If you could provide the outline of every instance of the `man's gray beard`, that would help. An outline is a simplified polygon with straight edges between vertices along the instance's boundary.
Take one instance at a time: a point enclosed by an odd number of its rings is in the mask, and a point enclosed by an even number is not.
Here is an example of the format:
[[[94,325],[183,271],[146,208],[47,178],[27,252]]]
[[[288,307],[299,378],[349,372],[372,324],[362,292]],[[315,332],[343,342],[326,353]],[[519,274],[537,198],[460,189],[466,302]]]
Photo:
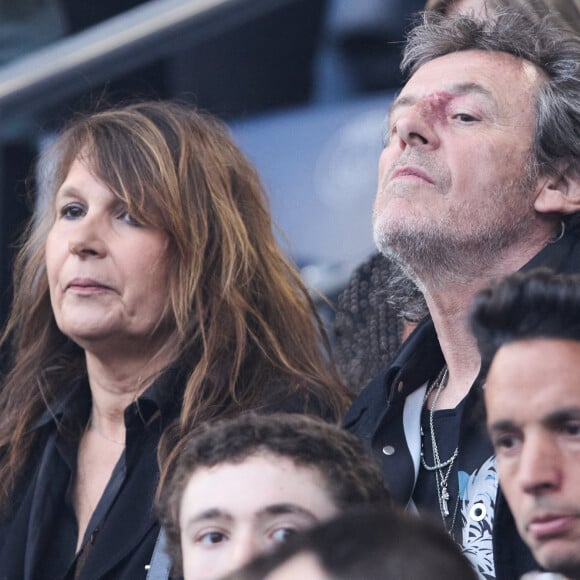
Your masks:
[[[529,201],[529,193],[533,187],[533,177],[529,172],[525,177],[513,183],[503,191],[499,191],[492,197],[505,206],[504,218],[495,222],[489,221],[476,227],[474,231],[467,231],[464,224],[458,224],[456,212],[443,217],[439,223],[401,223],[393,225],[386,231],[375,231],[375,242],[380,252],[397,263],[423,293],[427,287],[435,287],[449,283],[464,283],[480,276],[487,271],[493,271],[493,267],[510,246],[525,239],[530,230],[533,217],[533,207],[525,208],[524,204]],[[511,203],[504,203],[511,196]]]

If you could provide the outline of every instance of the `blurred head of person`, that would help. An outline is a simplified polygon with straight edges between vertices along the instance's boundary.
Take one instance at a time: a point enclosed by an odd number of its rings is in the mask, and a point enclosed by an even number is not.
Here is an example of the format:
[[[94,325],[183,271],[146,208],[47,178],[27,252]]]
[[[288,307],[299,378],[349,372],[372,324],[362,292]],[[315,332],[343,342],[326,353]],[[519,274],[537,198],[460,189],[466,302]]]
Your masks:
[[[475,580],[476,574],[451,537],[438,524],[392,509],[379,509],[366,506],[350,510],[297,535],[272,553],[258,557],[244,568],[223,580],[293,580],[300,577],[310,580],[367,580],[371,579],[398,580]]]
[[[580,275],[556,275],[545,269],[511,275],[477,296],[472,307],[471,324],[482,355],[482,371],[489,369],[485,389],[488,430],[495,449],[500,484],[511,509],[520,534],[532,551],[537,561],[547,570],[562,573],[571,578],[580,578],[580,394]]]
[[[170,455],[162,474],[158,496],[157,511],[167,535],[168,550],[175,567],[174,572],[183,574],[186,580],[213,579],[229,572],[247,562],[254,556],[284,542],[298,531],[330,518],[350,506],[362,504],[390,504],[390,498],[378,466],[367,454],[361,441],[347,432],[325,422],[302,415],[273,414],[268,416],[247,414],[240,417],[207,425],[183,439]]]

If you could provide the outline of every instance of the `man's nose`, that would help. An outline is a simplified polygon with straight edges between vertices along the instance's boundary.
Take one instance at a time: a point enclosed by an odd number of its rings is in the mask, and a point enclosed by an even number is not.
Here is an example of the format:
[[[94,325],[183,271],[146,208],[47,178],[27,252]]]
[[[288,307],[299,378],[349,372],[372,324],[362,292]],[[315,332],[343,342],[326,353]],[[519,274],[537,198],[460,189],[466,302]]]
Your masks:
[[[408,108],[400,114],[395,124],[396,132],[396,136],[399,138],[402,149],[407,146],[420,147],[427,149],[436,149],[439,145],[439,138],[435,128],[431,107],[428,103],[418,102]]]
[[[527,438],[523,445],[522,453],[520,458],[518,478],[522,491],[533,494],[540,494],[558,489],[561,483],[562,471],[562,459],[557,445],[548,434],[538,434]]]

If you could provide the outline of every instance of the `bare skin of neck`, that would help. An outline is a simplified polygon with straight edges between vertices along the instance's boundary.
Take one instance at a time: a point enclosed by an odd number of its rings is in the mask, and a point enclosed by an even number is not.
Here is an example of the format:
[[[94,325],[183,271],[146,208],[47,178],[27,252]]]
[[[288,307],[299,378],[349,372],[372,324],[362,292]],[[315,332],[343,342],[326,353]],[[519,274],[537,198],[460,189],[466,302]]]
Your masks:
[[[481,276],[460,282],[452,281],[442,284],[440,276],[437,284],[430,284],[427,276],[422,283],[425,297],[437,334],[440,346],[448,368],[448,385],[441,391],[437,401],[437,409],[455,408],[468,393],[478,374],[481,362],[477,344],[468,327],[468,318],[469,308],[475,295],[481,290],[489,286],[491,282],[518,270],[542,249],[546,245],[548,237],[541,243],[515,248],[495,264],[493,271],[482,272]],[[432,405],[433,393],[428,404]]]
[[[484,283],[476,289],[462,288],[462,292],[458,292],[453,301],[451,296],[446,295],[443,300],[438,300],[439,296],[434,297],[428,294],[427,301],[436,330],[439,342],[448,368],[448,378],[447,385],[440,393],[437,400],[437,409],[454,408],[465,396],[471,387],[479,371],[480,365],[480,358],[476,343],[467,327],[467,313],[471,300],[475,293],[487,285]]]
[[[124,410],[150,385],[152,380],[159,371],[167,366],[171,359],[168,355],[155,357],[110,355],[105,358],[92,352],[86,351],[86,360],[92,399],[91,417],[79,446],[77,462],[77,474],[74,485],[73,500],[78,527],[77,552],[80,548],[91,517],[108,483],[114,468],[122,454],[125,446],[125,435]]]

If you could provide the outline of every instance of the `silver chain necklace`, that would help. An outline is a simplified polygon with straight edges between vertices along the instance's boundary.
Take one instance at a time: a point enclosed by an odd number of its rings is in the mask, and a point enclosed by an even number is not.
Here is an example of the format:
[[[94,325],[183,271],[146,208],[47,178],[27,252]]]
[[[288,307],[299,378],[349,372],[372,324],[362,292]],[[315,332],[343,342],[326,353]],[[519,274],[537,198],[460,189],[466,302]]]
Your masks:
[[[90,416],[86,427],[86,431],[92,430],[99,436],[103,439],[113,443],[119,446],[125,447],[125,441],[121,441],[113,438],[109,436],[103,432],[100,429],[99,430]]]
[[[429,413],[429,419],[430,435],[433,453],[434,465],[428,465],[424,456],[424,447],[422,442],[421,453],[421,461],[423,466],[426,470],[435,472],[436,486],[440,512],[445,525],[446,521],[445,518],[450,515],[448,502],[450,498],[448,490],[448,481],[450,476],[459,451],[457,447],[449,458],[445,461],[441,461],[435,435],[434,420],[434,413],[439,396],[441,392],[447,384],[448,376],[448,370],[446,364],[439,375],[426,392],[425,397],[425,404],[427,404],[428,398],[434,390],[435,394]],[[451,525],[448,530],[449,534],[453,532],[459,501],[459,493],[458,495],[453,514]]]

